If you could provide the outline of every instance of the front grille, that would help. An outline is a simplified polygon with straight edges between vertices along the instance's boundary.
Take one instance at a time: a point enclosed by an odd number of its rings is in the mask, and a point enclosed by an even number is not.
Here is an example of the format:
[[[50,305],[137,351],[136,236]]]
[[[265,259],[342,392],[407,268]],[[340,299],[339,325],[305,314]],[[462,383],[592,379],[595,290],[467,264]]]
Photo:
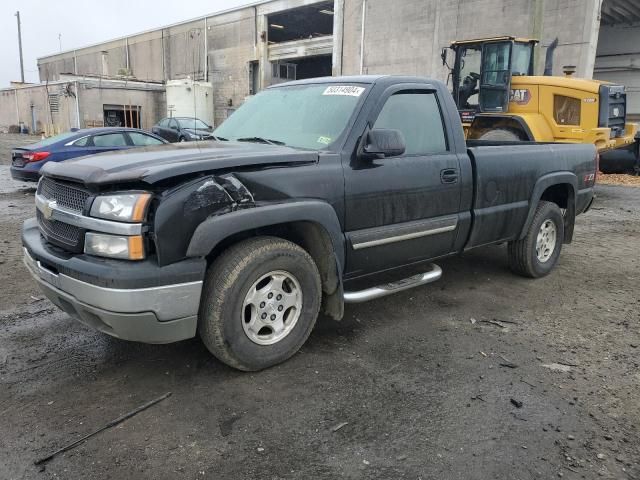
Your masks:
[[[600,97],[599,114],[599,127],[609,127],[611,130],[610,138],[615,138],[623,136],[625,132],[626,116],[626,108],[627,100],[624,86],[616,85],[602,84],[599,90]]]
[[[79,188],[44,177],[39,184],[38,189],[38,193],[42,196],[48,199],[55,199],[58,205],[75,211],[79,213],[83,212],[87,198],[89,197],[89,193]]]
[[[69,251],[78,253],[83,250],[84,230],[76,226],[55,220],[47,219],[38,209],[37,214],[37,218],[40,230],[47,241],[64,249]],[[90,194],[81,188],[77,187],[45,177],[43,177],[38,186],[38,194],[47,199],[56,201],[57,206],[82,214]]]
[[[46,219],[42,213],[37,209],[37,218],[40,229],[45,238],[52,243],[72,251],[78,251],[82,250],[82,245],[83,230],[78,227],[59,221]]]

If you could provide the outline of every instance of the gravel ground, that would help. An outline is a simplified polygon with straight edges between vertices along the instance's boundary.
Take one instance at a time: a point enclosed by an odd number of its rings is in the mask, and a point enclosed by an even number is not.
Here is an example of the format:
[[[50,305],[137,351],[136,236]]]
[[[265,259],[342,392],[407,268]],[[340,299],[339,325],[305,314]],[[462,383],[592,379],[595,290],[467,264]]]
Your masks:
[[[20,223],[34,212],[32,193],[15,186],[0,194],[1,293],[0,306],[0,478],[136,479],[215,478],[395,478],[480,479],[581,478],[640,479],[640,297],[639,293],[640,188],[599,185],[596,206],[578,220],[574,244],[564,246],[558,269],[542,280],[528,280],[509,273],[504,246],[489,247],[441,262],[444,278],[437,283],[365,304],[348,306],[342,323],[322,319],[302,351],[284,364],[256,374],[239,373],[215,361],[197,339],[164,346],[142,345],[116,340],[75,323],[42,298],[21,264]],[[169,398],[38,468],[32,461],[170,390]],[[5,164],[15,137],[0,137],[0,157]]]

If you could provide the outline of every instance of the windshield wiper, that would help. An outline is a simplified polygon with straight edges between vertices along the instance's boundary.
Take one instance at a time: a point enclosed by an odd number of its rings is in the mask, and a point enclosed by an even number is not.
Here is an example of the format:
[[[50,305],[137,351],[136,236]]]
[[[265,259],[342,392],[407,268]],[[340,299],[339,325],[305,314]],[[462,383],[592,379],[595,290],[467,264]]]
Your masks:
[[[285,145],[285,143],[281,141],[263,138],[261,137],[246,137],[242,138],[238,138],[237,141],[240,142],[245,142],[262,143],[272,145]]]
[[[218,141],[228,141],[228,139],[223,137],[212,135],[215,140]]]

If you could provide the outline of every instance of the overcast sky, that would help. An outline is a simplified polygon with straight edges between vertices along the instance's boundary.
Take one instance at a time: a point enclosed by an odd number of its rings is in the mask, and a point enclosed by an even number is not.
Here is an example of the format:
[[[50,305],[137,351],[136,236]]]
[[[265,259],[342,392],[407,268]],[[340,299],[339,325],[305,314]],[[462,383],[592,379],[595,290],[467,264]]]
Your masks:
[[[65,1],[45,0],[23,0],[16,2],[9,0],[0,0],[0,84],[0,88],[9,86],[9,81],[20,80],[20,72],[17,34],[16,9],[20,10],[22,30],[25,82],[39,82],[36,58],[61,51],[57,34],[61,34],[62,50],[69,50],[173,23],[241,5],[255,3],[254,0],[106,0]]]

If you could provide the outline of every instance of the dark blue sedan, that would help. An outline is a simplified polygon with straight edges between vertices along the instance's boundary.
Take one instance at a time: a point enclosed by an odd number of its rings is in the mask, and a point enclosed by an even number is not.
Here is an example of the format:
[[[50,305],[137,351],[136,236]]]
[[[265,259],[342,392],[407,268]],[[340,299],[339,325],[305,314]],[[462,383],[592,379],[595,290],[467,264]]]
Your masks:
[[[88,155],[109,151],[133,148],[132,147],[158,145],[168,143],[159,136],[138,129],[112,127],[114,128],[102,128],[80,129],[60,134],[43,140],[37,143],[12,150],[12,165],[10,169],[12,178],[21,181],[38,181],[40,168],[46,163],[52,161],[57,162]]]

